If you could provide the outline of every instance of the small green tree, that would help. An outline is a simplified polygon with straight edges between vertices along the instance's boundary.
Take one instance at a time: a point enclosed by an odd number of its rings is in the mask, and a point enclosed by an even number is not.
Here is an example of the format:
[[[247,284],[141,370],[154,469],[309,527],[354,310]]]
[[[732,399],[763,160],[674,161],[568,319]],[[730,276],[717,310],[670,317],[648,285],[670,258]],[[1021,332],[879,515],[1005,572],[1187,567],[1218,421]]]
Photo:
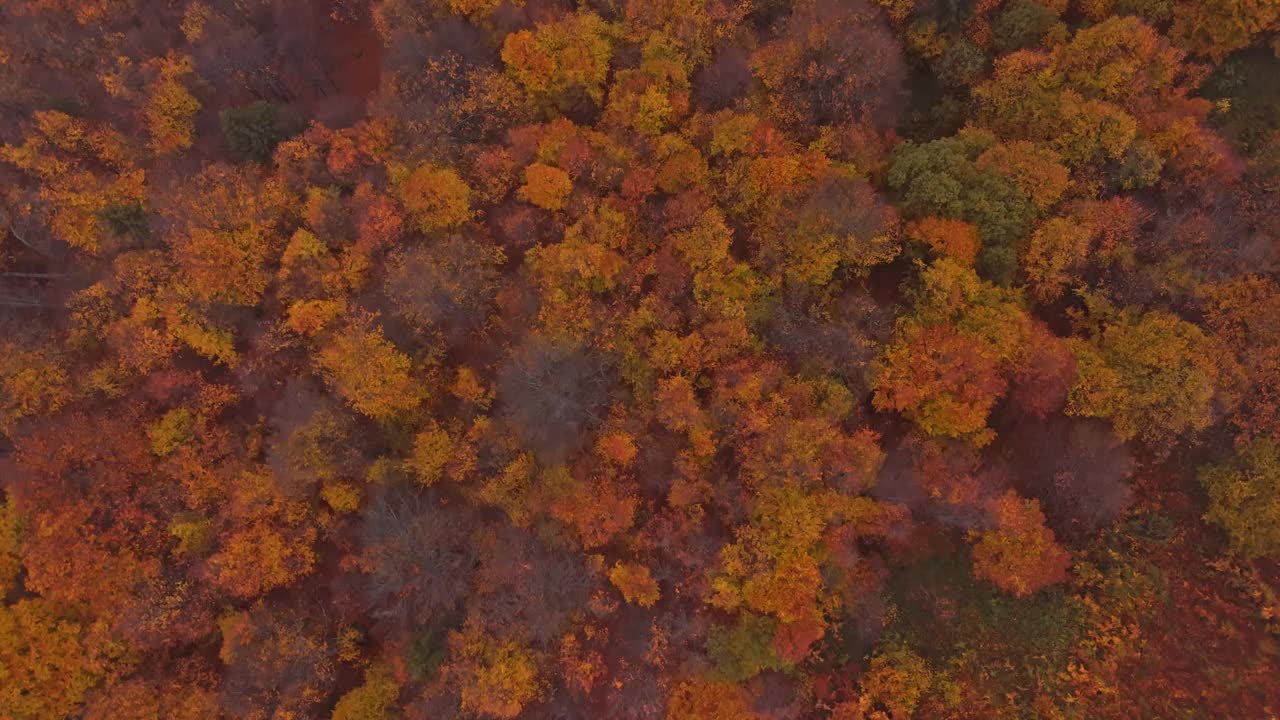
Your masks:
[[[737,624],[729,626],[722,625],[712,628],[708,635],[706,649],[720,676],[727,681],[738,682],[750,678],[765,670],[786,668],[788,664],[777,654],[772,642],[777,624],[773,619],[763,615],[745,614]]]
[[[239,159],[265,162],[270,159],[276,146],[284,137],[280,125],[280,114],[276,105],[265,101],[258,101],[245,106],[225,109],[219,115],[224,137],[232,154]]]
[[[1203,466],[1199,472],[1199,478],[1209,495],[1210,503],[1205,518],[1221,526],[1228,532],[1234,550],[1250,558],[1280,553],[1280,444],[1270,439],[1258,439],[1245,446],[1224,462]]]
[[[894,153],[887,177],[889,186],[900,193],[901,207],[910,220],[931,216],[970,222],[977,226],[982,243],[977,266],[985,277],[999,284],[1009,285],[1016,269],[1015,245],[1028,234],[1040,212],[1031,198],[1010,178],[994,166],[977,163],[984,152],[996,145],[996,138],[986,131],[964,130],[957,136],[920,144],[906,142]]]
[[[995,21],[992,29],[993,43],[1003,54],[1036,44],[1059,20],[1050,10],[1035,0],[1011,0]]]

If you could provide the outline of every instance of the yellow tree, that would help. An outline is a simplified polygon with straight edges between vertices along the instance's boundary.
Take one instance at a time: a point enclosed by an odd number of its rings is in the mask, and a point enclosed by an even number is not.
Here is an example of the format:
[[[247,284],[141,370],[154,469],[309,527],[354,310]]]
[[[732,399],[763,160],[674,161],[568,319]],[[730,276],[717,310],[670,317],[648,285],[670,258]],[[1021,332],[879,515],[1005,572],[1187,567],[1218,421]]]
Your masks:
[[[703,680],[693,680],[683,682],[673,688],[668,699],[666,720],[751,720],[759,716],[751,708],[750,699],[746,692],[734,683]]]
[[[380,328],[373,323],[371,318],[359,318],[327,336],[315,356],[315,361],[325,378],[356,411],[378,420],[388,420],[416,408],[425,397],[424,389],[412,375],[412,360],[383,336]]]
[[[344,695],[336,704],[330,720],[386,720],[394,716],[400,691],[400,686],[387,667],[375,666],[366,670],[364,682]]]
[[[73,247],[89,252],[97,252],[108,235],[123,229],[122,224],[111,222],[111,217],[139,213],[146,197],[145,172],[133,165],[134,150],[123,135],[107,127],[57,111],[40,111],[33,114],[20,145],[0,146],[0,160],[11,164],[39,181],[38,196],[44,207],[31,207],[34,214],[47,214],[46,220],[55,235]]]
[[[46,349],[38,348],[25,348],[15,343],[0,343],[0,437],[10,433],[18,421],[27,417],[55,412],[71,399],[71,389],[67,372]]]
[[[178,266],[179,292],[197,303],[220,303],[249,306],[257,304],[271,279],[270,261],[280,250],[281,240],[277,235],[278,223],[289,207],[289,196],[276,180],[263,178],[253,170],[219,163],[206,166],[199,174],[167,197],[162,212],[178,228],[168,239],[173,260]],[[185,311],[199,313],[199,308],[187,307]]]
[[[421,231],[426,233],[457,227],[471,219],[470,201],[471,189],[453,169],[435,167],[430,165],[419,165],[399,181],[397,189],[402,203]]]
[[[548,210],[555,211],[563,209],[566,200],[574,187],[568,173],[559,168],[541,163],[535,163],[525,168],[525,182],[518,192],[520,198],[534,205]]]
[[[925,693],[931,688],[934,678],[927,662],[908,648],[900,646],[891,646],[877,653],[871,661],[868,671],[860,680],[863,697],[859,699],[867,703],[879,703],[889,709],[893,717],[911,718]]]
[[[1084,262],[1091,245],[1094,233],[1089,227],[1075,220],[1066,218],[1053,218],[1038,227],[1023,250],[1022,269],[1034,298],[1041,302],[1052,302],[1060,296],[1071,278],[1071,271]]]
[[[627,601],[643,607],[651,607],[656,603],[660,596],[658,584],[652,577],[647,566],[636,563],[623,563],[619,562],[609,571],[609,579],[620,592]]]
[[[603,100],[615,29],[594,13],[577,11],[550,23],[539,24],[534,30],[522,30],[506,35],[501,54],[507,73],[521,85],[532,104],[546,108],[553,108],[569,100],[571,91],[581,91],[598,104]]]
[[[1173,24],[1169,31],[1172,40],[1193,53],[1209,56],[1218,62],[1233,51],[1249,46],[1258,35],[1275,29],[1280,19],[1280,4],[1272,0],[1182,0],[1173,4]]]
[[[1160,441],[1206,428],[1212,420],[1212,404],[1219,374],[1219,366],[1208,338],[1199,327],[1162,310],[1143,313],[1127,310],[1107,318],[1089,340],[1073,339],[1072,346],[1077,358],[1078,377],[1068,396],[1067,414],[1110,419],[1122,440],[1137,437]]]
[[[449,641],[457,659],[454,669],[461,682],[461,705],[464,712],[488,718],[508,719],[517,717],[527,705],[538,699],[542,693],[538,672],[538,659],[532,651],[513,640],[498,639],[476,628],[469,628],[463,632],[452,634]]]
[[[184,79],[195,72],[191,56],[171,56],[154,61],[157,78],[148,86],[144,115],[151,138],[151,148],[159,155],[186,149],[191,146],[194,132],[194,117],[201,105],[184,84]]]
[[[83,626],[59,613],[53,604],[40,598],[31,598],[7,606],[0,603],[0,716],[14,720],[40,720],[69,717],[75,714],[86,692],[100,681],[109,667],[100,647],[95,647]]]
[[[0,593],[7,596],[13,583],[17,578],[22,568],[22,564],[20,556],[20,544],[22,528],[21,519],[12,501],[0,501]]]
[[[242,598],[256,597],[273,589],[291,584],[294,580],[311,572],[316,559],[311,544],[314,540],[314,530],[310,528],[277,528],[270,519],[264,518],[232,534],[209,561],[214,571],[217,584],[233,595]]]

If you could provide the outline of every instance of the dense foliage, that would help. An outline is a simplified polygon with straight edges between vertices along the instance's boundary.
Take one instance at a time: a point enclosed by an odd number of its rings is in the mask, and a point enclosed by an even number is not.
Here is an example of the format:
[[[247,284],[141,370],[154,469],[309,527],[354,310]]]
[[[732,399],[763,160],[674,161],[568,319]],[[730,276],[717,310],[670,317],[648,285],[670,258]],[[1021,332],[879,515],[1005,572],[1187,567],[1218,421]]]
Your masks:
[[[0,3],[0,720],[343,720],[446,719],[784,720],[1266,718],[1280,714],[1280,2],[1254,0],[15,0]]]

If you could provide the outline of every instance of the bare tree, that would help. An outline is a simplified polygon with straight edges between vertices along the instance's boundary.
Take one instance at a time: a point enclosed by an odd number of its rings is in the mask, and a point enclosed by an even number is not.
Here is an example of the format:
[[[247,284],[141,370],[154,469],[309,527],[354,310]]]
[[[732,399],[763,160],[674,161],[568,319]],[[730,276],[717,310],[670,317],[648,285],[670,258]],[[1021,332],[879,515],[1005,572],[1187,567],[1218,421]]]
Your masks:
[[[517,350],[508,365],[499,372],[498,395],[503,414],[523,445],[547,462],[559,462],[583,446],[592,430],[601,420],[600,414],[609,400],[612,381],[604,359],[592,351],[561,346],[534,338]]]

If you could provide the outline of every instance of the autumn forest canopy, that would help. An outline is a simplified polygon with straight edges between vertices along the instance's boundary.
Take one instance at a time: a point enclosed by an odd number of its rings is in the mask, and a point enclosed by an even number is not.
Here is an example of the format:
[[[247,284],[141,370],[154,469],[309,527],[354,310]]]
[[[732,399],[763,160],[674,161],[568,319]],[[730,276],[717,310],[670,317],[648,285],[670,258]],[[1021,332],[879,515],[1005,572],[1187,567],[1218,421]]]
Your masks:
[[[1277,717],[1280,703],[1280,0],[14,0],[0,3],[0,720],[1119,720]]]

